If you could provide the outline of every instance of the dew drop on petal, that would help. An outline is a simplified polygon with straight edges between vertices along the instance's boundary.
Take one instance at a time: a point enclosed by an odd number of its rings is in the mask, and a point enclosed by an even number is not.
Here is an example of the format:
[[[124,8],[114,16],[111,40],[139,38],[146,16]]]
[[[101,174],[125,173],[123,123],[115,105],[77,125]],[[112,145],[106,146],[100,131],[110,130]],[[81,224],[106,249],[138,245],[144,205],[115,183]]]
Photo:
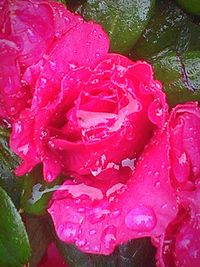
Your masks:
[[[85,213],[85,208],[79,208],[78,211],[80,213]]]
[[[148,170],[148,175],[151,175],[152,173],[151,169],[149,172]]]
[[[29,144],[24,144],[24,145],[18,148],[18,152],[24,154],[22,155],[26,156],[29,150]]]
[[[97,52],[95,55],[96,58],[99,58],[100,57],[100,53]]]
[[[102,221],[109,213],[110,215],[110,211],[106,209],[104,209],[100,207],[93,209],[89,216],[89,218],[88,218],[91,223],[95,224]]]
[[[134,138],[134,130],[132,125],[128,125],[130,126],[127,128],[126,138],[128,141],[132,141]]]
[[[159,182],[161,181],[156,181],[154,185],[155,185],[156,188],[160,188],[161,183]]]
[[[64,17],[65,22],[69,24],[71,21],[71,19],[67,17]]]
[[[65,223],[60,225],[57,232],[59,237],[61,238],[61,240],[73,242],[77,240],[76,239],[78,236],[80,225],[78,223],[66,222]]]
[[[138,206],[137,206],[130,211],[125,218],[125,223],[129,229],[130,228],[131,230],[140,231],[151,231],[155,226],[157,221],[156,218],[155,214],[152,208],[146,206],[140,205]]]
[[[113,218],[115,218],[119,216],[120,214],[120,210],[116,210],[112,211],[113,212],[109,215]]]
[[[98,253],[99,251],[100,253],[100,246],[97,245],[93,247],[93,251]]]
[[[162,209],[166,209],[168,207],[167,203],[166,203],[162,205],[161,208]]]
[[[27,36],[31,43],[35,43],[39,41],[38,40],[36,33],[35,35],[34,33],[31,29],[27,29],[27,33],[26,31],[27,35]]]
[[[101,240],[102,238],[102,242],[105,248],[109,250],[113,248],[115,246],[116,242],[116,234],[117,228],[113,225],[109,225],[111,226],[106,227],[103,232],[102,235]]]
[[[90,235],[92,236],[96,234],[96,230],[95,229],[91,229],[89,232]]]
[[[77,247],[84,247],[85,246],[87,242],[86,239],[81,239],[83,240],[77,240],[75,243]]]

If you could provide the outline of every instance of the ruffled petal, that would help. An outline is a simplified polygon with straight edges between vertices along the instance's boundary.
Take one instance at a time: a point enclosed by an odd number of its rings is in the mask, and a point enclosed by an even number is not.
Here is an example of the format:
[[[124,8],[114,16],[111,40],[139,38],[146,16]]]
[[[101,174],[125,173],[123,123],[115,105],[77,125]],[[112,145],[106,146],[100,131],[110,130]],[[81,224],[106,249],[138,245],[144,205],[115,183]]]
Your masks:
[[[177,211],[176,204],[176,196],[170,184],[169,175],[169,147],[168,138],[165,133],[158,133],[153,139],[151,143],[145,150],[138,163],[131,179],[125,184],[117,184],[107,190],[106,194],[102,193],[101,189],[93,186],[89,186],[83,183],[79,184],[67,181],[54,193],[51,204],[48,210],[53,220],[58,237],[64,242],[75,243],[78,248],[85,252],[91,253],[110,254],[114,250],[115,246],[134,238],[145,236],[157,237],[161,235],[168,224],[175,216]]]
[[[169,124],[172,150],[171,151],[172,164],[173,176],[173,182],[178,186],[183,186],[190,182],[192,182],[195,186],[195,181],[199,178],[200,174],[200,119],[200,109],[197,102],[185,103],[187,104],[177,105],[172,111]]]
[[[20,68],[17,59],[19,51],[19,47],[16,44],[14,40],[6,35],[1,34],[0,37],[0,118],[8,120],[10,122],[19,115],[19,112],[27,105],[27,101],[30,97],[28,88],[22,85],[20,81]]]

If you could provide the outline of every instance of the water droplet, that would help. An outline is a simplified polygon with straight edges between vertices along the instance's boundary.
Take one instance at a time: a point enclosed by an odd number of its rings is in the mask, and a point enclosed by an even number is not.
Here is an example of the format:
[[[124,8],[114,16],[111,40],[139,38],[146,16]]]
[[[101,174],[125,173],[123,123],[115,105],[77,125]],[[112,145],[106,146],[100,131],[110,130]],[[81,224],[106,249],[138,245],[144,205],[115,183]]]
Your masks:
[[[85,208],[79,208],[78,211],[80,213],[84,213],[85,212]]]
[[[117,228],[113,225],[106,227],[103,232],[102,235],[101,239],[103,244],[107,250],[108,248],[109,250],[115,246],[116,242],[116,234]]]
[[[55,144],[51,141],[48,142],[51,147],[54,148],[55,148]]]
[[[164,169],[165,167],[164,163],[163,165],[162,163],[161,168]]]
[[[186,238],[182,240],[178,243],[179,248],[186,249],[188,249],[190,245],[191,241],[192,240]]]
[[[123,186],[124,187],[126,188],[126,185],[125,185],[121,183],[116,183],[118,184],[115,184],[110,188],[106,191],[106,197],[108,197],[114,193],[119,192],[120,194],[120,188],[121,190]]]
[[[95,84],[99,82],[99,79],[93,79],[91,82],[91,84]]]
[[[40,87],[44,88],[46,84],[47,80],[46,78],[42,77],[40,79]]]
[[[113,212],[112,210],[111,217],[114,218],[115,218],[119,216],[120,214],[120,210],[114,210]]]
[[[123,128],[120,133],[120,136],[123,137],[124,137],[126,133],[126,129],[124,128]]]
[[[155,185],[156,188],[160,188],[161,183],[159,182],[161,181],[156,181],[154,185]]]
[[[56,63],[55,62],[50,60],[50,62],[49,60],[51,70],[54,71],[56,70]]]
[[[83,240],[77,240],[75,243],[77,247],[84,247],[85,246],[87,242],[86,239],[81,239]]]
[[[156,112],[156,116],[162,116],[163,114],[163,109],[161,108],[157,108]]]
[[[75,69],[76,68],[76,64],[70,63],[69,64],[70,69]],[[72,80],[73,82],[73,79]]]
[[[121,165],[122,163],[122,167],[129,167],[133,172],[134,168],[134,164],[136,159],[131,159],[127,158],[123,160],[122,159]]]
[[[125,218],[125,223],[127,226],[129,228],[136,231],[151,231],[155,226],[157,221],[156,218],[155,214],[152,208],[145,206],[140,205],[138,206],[137,206],[130,211]]]
[[[22,132],[22,127],[21,122],[17,122],[19,123],[14,124],[14,132],[18,134]]]
[[[51,181],[52,180],[52,176],[49,172],[47,175],[46,173],[46,177],[47,181]]]
[[[163,209],[167,208],[167,204],[164,204],[160,207]]]
[[[43,130],[41,131],[40,140],[43,140],[47,135],[47,131],[45,130]]]
[[[26,144],[18,148],[18,152],[20,152],[21,154],[21,151],[23,155],[26,156],[29,150],[29,144]]]
[[[95,229],[91,229],[89,232],[90,235],[95,235],[96,234],[96,230]]]
[[[126,131],[126,138],[128,141],[132,141],[134,138],[134,130],[132,125],[129,125]]]
[[[16,110],[16,108],[14,107],[10,107],[10,112],[11,114],[15,114]]]
[[[29,39],[31,43],[35,43],[38,42],[38,38],[37,37],[31,29],[27,29],[27,31],[26,32]]]
[[[97,208],[96,208],[92,210],[89,216],[89,221],[94,224],[95,224],[102,221],[109,213],[110,215],[110,211],[106,209],[104,209],[101,207]]]
[[[151,175],[152,173],[151,169],[149,172],[148,170],[148,175]]]
[[[58,232],[57,230],[58,235],[62,240],[69,241],[73,242],[76,241],[76,240],[78,236],[80,225],[76,223],[68,222],[63,223],[65,224],[61,224],[58,228]]]
[[[64,19],[67,24],[70,23],[71,20],[69,19],[71,18],[65,17],[64,18]]]
[[[187,158],[186,153],[182,153],[182,155],[178,158],[179,164],[185,164],[187,162]]]

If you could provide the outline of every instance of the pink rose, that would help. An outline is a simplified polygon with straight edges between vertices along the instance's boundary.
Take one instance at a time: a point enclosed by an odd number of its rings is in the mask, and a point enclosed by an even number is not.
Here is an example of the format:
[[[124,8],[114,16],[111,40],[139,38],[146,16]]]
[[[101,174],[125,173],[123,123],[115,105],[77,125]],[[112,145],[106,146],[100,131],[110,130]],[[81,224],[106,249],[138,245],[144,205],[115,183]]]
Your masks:
[[[100,51],[99,43],[95,43],[90,54],[86,54],[91,66],[79,67],[73,66],[71,70],[61,78],[59,83],[51,80],[53,74],[45,67],[37,82],[31,108],[24,111],[17,122],[13,126],[10,144],[13,151],[21,157],[24,162],[17,168],[17,174],[22,175],[29,171],[38,163],[43,162],[44,178],[48,181],[54,180],[61,171],[70,175],[74,173],[81,177],[83,175],[96,176],[104,170],[111,169],[118,169],[117,165],[122,164],[123,159],[132,160],[143,150],[157,127],[162,127],[167,117],[167,106],[164,94],[159,83],[153,79],[151,66],[144,62],[133,62],[123,56],[112,54],[103,57],[95,62],[95,51]],[[53,51],[51,61],[60,48],[61,54],[63,48],[61,44]],[[84,52],[81,59],[81,53],[78,58],[83,64],[87,64]],[[88,24],[84,34],[88,37]],[[77,38],[81,32],[76,30]],[[97,42],[93,35],[91,41]],[[59,65],[65,69],[68,67]],[[84,32],[82,28],[81,37]]]
[[[159,263],[158,266],[163,267],[200,267],[200,220],[199,216],[200,208],[200,192],[199,188],[193,192],[182,192],[181,202],[179,204],[179,211],[176,217],[168,226],[165,232],[162,236],[158,245],[157,259]]]
[[[84,252],[108,254],[114,250],[115,246],[134,238],[145,236],[150,236],[155,246],[159,248],[157,255],[161,266],[165,266],[163,260],[168,267],[179,266],[188,266],[189,262],[193,266],[199,266],[200,258],[199,243],[200,237],[198,216],[200,207],[199,202],[199,174],[200,110],[197,103],[187,103],[174,108],[166,125],[162,128],[157,130],[137,162],[134,170],[128,181],[112,185],[107,191],[98,183],[85,184],[74,181],[66,181],[60,189],[53,194],[51,205],[48,210],[51,215],[58,235],[61,240],[74,243]],[[183,248],[186,238],[189,244]],[[118,177],[121,170],[119,167]]]
[[[175,191],[170,183],[170,170],[168,136],[164,130],[157,130],[148,145],[137,161],[134,171],[128,181],[119,182],[104,190],[102,186],[94,182],[90,185],[67,180],[53,195],[51,204],[48,210],[53,220],[58,237],[65,242],[75,243],[78,248],[85,252],[91,253],[108,254],[112,253],[115,247],[134,238],[149,236],[156,239],[164,232],[168,224],[175,218],[177,211],[176,196]],[[118,178],[121,171],[120,168],[116,175]],[[109,179],[105,172],[105,179]]]
[[[0,2],[0,97],[0,123],[12,123],[18,118],[20,113],[26,107],[30,107],[37,79],[43,69],[46,69],[45,73],[56,81],[56,76],[61,75],[67,71],[67,63],[78,64],[83,62],[81,60],[82,56],[79,47],[81,42],[83,46],[87,46],[86,39],[90,42],[91,37],[87,36],[94,30],[97,29],[97,34],[101,34],[102,42],[99,46],[100,51],[94,49],[95,41],[82,51],[91,55],[91,48],[96,53],[108,52],[108,40],[104,40],[106,36],[99,26],[91,23],[87,23],[79,16],[69,12],[63,4],[47,0],[36,0],[32,1],[28,0],[4,0]],[[82,37],[77,38],[77,32],[85,31]],[[61,67],[62,74],[59,67],[62,65],[66,67]],[[57,61],[52,58],[56,57]],[[61,47],[63,51],[60,53]],[[60,48],[56,49],[58,45]]]
[[[173,110],[170,117],[168,125],[170,136],[170,142],[171,150],[170,154],[172,167],[171,170],[171,181],[176,190],[179,211],[175,219],[170,223],[162,237],[161,241],[158,245],[159,249],[157,255],[159,261],[161,266],[170,267],[188,267],[186,266],[196,267],[200,266],[200,219],[199,215],[200,211],[200,189],[199,185],[200,177],[200,109],[197,103],[191,103],[193,102],[181,105],[177,105]]]
[[[26,86],[22,86],[20,79],[20,66],[18,61],[17,61],[19,50],[16,44],[11,37],[8,37],[4,34],[0,34],[0,125],[4,124],[9,127],[9,121],[10,121],[18,115],[20,111],[24,109],[30,96]]]

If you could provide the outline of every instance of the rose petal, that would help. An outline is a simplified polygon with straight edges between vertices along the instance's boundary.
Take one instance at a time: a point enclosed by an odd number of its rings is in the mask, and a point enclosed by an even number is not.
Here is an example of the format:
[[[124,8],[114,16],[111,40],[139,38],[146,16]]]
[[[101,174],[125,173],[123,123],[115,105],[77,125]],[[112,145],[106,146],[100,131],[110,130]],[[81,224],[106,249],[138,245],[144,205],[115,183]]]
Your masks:
[[[13,151],[14,151],[21,157],[23,161],[21,165],[17,168],[16,173],[18,175],[23,175],[31,170],[39,161],[37,151],[35,148],[35,140],[33,134],[34,131],[32,126],[34,118],[31,113],[27,110],[25,110],[21,115],[21,119],[15,123],[13,125],[12,132],[10,140],[10,148],[11,146]],[[23,122],[25,121],[26,123]]]
[[[5,118],[10,121],[18,116],[19,113],[25,106],[29,97],[29,93],[26,87],[21,85],[20,80],[20,70],[19,65],[17,61],[17,57],[19,49],[14,40],[6,35],[1,34],[0,37],[0,88],[1,86],[0,95],[0,118]]]
[[[162,88],[152,77],[152,71],[146,62],[132,62],[124,57],[119,55],[112,54],[108,56],[102,56],[101,60],[99,59],[94,66],[86,67],[75,67],[68,71],[62,79],[64,72],[59,71],[59,67],[53,75],[49,68],[44,68],[37,82],[31,109],[35,120],[34,131],[39,133],[34,136],[36,148],[35,149],[40,155],[41,161],[44,162],[44,157],[48,158],[49,165],[55,166],[50,160],[59,154],[62,156],[62,169],[60,161],[58,169],[62,170],[67,173],[77,173],[77,175],[88,175],[92,173],[98,173],[108,168],[109,164],[121,164],[124,159],[128,158],[132,160],[136,158],[150,138],[156,126],[162,127],[168,115],[168,108]],[[143,81],[139,82],[139,77],[134,77],[130,76],[130,69],[134,70],[134,65],[137,73],[143,66],[146,73],[145,81],[149,79],[149,86],[144,90],[142,89]],[[46,145],[39,140],[42,130],[49,133],[45,141]],[[162,114],[157,114],[157,105],[162,108]],[[48,151],[55,155],[51,157]],[[117,65],[122,63],[126,66]]]
[[[75,184],[72,182],[66,181],[63,186],[54,193],[51,205],[48,210],[52,217],[58,237],[65,242],[75,243],[78,248],[85,252],[105,254],[109,254],[114,250],[115,246],[134,238],[145,236],[157,237],[162,234],[167,225],[176,216],[176,198],[172,188],[169,182],[169,147],[168,138],[165,133],[158,133],[153,139],[151,143],[146,149],[140,160],[132,177],[126,185],[118,185],[108,190],[106,196],[102,193],[101,188],[94,187],[83,184]]]
[[[200,201],[200,190],[199,186],[195,191],[191,192],[184,191],[179,193],[179,212],[176,217],[169,225],[166,230],[164,235],[159,244],[157,244],[158,248],[157,258],[159,258],[160,266],[173,267],[178,267],[180,266],[185,267],[189,266],[194,267],[198,267],[200,263],[200,231],[199,227],[200,223],[199,215],[200,207],[199,203]]]
[[[175,183],[178,183],[178,185],[183,185],[190,181],[194,183],[200,174],[200,133],[200,108],[198,107],[198,103],[193,102],[180,105],[178,105],[174,108],[171,114],[169,125],[170,129],[171,143],[172,148],[171,153],[172,162],[173,170],[173,178]]]
[[[4,7],[1,11],[0,15],[7,17],[6,22],[8,23],[4,23],[3,31],[8,34],[18,39],[18,43],[23,49],[19,56],[19,60],[21,64],[25,64],[27,66],[37,62],[45,52],[49,44],[53,39],[54,35],[53,20],[53,15],[50,7],[49,6],[49,1],[44,2],[38,1],[33,1],[21,0],[14,3],[14,4],[7,1]],[[40,16],[37,15],[40,14]]]

